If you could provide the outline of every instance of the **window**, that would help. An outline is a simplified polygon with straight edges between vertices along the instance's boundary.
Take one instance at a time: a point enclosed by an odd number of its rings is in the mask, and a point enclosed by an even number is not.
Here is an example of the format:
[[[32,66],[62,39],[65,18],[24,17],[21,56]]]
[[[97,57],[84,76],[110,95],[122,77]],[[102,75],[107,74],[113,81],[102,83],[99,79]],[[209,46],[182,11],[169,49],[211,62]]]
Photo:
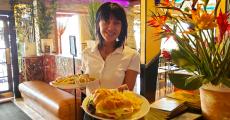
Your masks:
[[[139,52],[140,48],[140,20],[134,20],[134,27],[133,25],[134,32],[134,36],[136,44],[136,48]]]
[[[59,53],[61,53],[61,55],[69,57],[72,56],[70,52],[70,39],[69,41],[70,36],[75,36],[76,40],[76,46],[77,54],[77,58],[81,58],[81,42],[80,25],[80,19],[79,14],[75,13],[76,14],[64,13],[57,13],[57,29],[59,45],[58,44],[59,49]]]

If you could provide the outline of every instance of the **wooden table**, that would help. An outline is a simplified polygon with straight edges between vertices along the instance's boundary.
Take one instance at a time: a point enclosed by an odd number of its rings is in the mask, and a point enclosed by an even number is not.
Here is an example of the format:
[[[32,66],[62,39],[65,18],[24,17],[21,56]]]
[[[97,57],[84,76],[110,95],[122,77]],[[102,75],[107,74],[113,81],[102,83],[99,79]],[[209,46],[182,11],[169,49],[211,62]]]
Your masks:
[[[153,112],[151,108],[150,109],[150,110],[146,116],[143,118],[139,120],[166,120],[166,119],[159,116],[154,112]]]
[[[169,98],[174,100],[177,101],[179,101],[177,100],[184,102],[181,104],[184,104],[188,107],[187,110],[184,111],[201,114],[201,109],[199,105],[200,103],[199,98],[199,94],[198,96],[194,94],[190,94],[183,91],[176,91],[178,92],[174,92],[169,95],[168,96],[170,97],[165,97],[165,98]],[[157,112],[153,110],[155,109],[150,107],[150,109],[146,116],[143,118],[139,120],[167,120],[161,116],[159,116],[159,114],[155,113]],[[191,106],[191,102],[192,104],[194,101],[195,105],[196,106]],[[156,102],[159,101],[159,100],[156,101],[151,104],[151,105]],[[190,104],[187,104],[189,100]],[[164,98],[160,98],[163,99],[164,99]],[[183,97],[184,95],[184,99]],[[173,98],[174,96],[175,98]],[[175,99],[176,97],[177,99]],[[192,100],[193,99],[195,100]]]

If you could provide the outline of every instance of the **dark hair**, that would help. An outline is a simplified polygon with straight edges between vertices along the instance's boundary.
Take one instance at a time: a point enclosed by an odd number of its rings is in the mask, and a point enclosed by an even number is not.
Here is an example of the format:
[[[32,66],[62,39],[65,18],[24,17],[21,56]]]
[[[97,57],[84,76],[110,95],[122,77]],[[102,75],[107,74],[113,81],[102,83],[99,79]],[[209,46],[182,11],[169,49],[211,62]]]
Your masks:
[[[116,3],[107,2],[103,4],[98,8],[96,15],[96,33],[99,40],[99,47],[102,47],[104,44],[104,39],[101,34],[99,24],[100,20],[105,20],[105,21],[109,20],[110,16],[112,15],[117,19],[121,21],[122,25],[121,31],[119,36],[118,37],[119,40],[116,43],[114,47],[117,48],[123,45],[124,42],[127,36],[127,27],[128,27],[127,23],[126,14],[124,10],[120,5]]]

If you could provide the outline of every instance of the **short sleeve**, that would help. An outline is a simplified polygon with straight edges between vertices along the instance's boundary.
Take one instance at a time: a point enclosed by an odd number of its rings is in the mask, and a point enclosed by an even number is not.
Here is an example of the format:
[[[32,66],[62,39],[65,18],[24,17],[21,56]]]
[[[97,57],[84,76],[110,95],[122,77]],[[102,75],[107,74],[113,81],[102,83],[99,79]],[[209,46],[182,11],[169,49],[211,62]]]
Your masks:
[[[138,52],[135,51],[135,52],[132,57],[129,65],[128,68],[130,70],[136,71],[136,72],[140,73],[140,54],[139,56]]]

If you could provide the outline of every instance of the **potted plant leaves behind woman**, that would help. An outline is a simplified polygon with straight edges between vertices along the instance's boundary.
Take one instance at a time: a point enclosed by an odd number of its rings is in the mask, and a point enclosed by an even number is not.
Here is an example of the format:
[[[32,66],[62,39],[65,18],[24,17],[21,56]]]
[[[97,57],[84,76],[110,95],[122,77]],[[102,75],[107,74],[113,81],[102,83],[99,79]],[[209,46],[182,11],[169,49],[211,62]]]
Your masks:
[[[43,48],[47,45],[48,46],[49,46],[51,51],[52,47],[52,39],[49,38],[49,36],[52,32],[54,24],[55,15],[56,13],[56,9],[57,5],[56,0],[51,0],[48,5],[47,3],[49,3],[44,1],[44,0],[37,0],[37,22],[39,30],[39,33],[41,45],[41,52],[45,52]]]
[[[89,4],[88,5],[88,22],[87,20],[88,24],[88,28],[90,35],[90,40],[87,41],[87,46],[91,46],[95,44],[96,36],[96,29],[95,31],[96,25],[95,27],[96,23],[96,13],[101,4],[101,3],[95,0],[91,0]]]

